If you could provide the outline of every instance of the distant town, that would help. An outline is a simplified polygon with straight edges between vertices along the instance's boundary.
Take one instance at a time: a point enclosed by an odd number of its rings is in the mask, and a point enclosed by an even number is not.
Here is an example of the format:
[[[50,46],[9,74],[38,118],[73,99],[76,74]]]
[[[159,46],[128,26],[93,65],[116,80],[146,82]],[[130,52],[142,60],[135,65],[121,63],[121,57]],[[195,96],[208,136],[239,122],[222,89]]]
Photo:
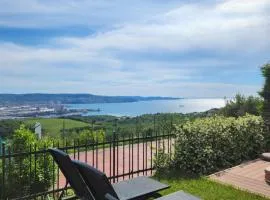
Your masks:
[[[99,109],[95,109],[97,110],[91,109],[70,109],[64,105],[62,104],[56,104],[53,103],[49,104],[32,104],[2,105],[0,103],[0,119],[24,118],[27,117],[52,117],[74,115],[81,115],[92,111],[93,112],[98,112],[101,110]]]
[[[24,118],[29,117],[55,117],[75,115],[81,115],[85,114],[89,112],[98,112],[101,110],[99,108],[93,109],[72,109],[67,106],[67,104],[84,104],[107,103],[116,103],[135,102],[140,101],[163,100],[174,100],[180,98],[166,97],[152,97],[130,96],[107,96],[88,94],[53,94],[31,93],[29,94],[0,94],[0,119]]]

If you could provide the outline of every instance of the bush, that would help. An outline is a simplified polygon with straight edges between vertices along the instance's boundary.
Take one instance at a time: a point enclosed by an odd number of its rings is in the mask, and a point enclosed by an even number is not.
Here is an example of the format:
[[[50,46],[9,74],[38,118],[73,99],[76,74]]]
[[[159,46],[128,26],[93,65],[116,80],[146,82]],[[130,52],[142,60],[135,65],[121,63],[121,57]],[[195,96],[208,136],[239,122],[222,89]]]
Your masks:
[[[34,193],[43,192],[49,189],[52,184],[53,177],[53,165],[52,158],[49,154],[38,153],[35,157],[33,153],[30,157],[30,154],[24,156],[22,155],[8,159],[6,159],[5,166],[5,192],[5,196],[11,198],[25,195]],[[36,150],[43,150],[44,148],[52,145],[51,141],[48,139],[37,140],[37,136],[33,133],[22,124],[14,133],[11,141],[10,148],[11,153],[20,153],[27,152],[31,149],[32,152]],[[0,176],[3,176],[2,172],[0,172]]]
[[[79,133],[79,140],[82,142],[100,142],[104,141],[105,133],[103,130],[92,131],[90,130],[83,130],[83,131]]]
[[[233,166],[242,162],[243,161],[255,158],[264,150],[266,141],[265,140],[265,132],[263,120],[261,117],[246,115],[247,116],[236,118],[238,119],[232,117],[228,118],[220,116],[198,119],[192,122],[188,122],[185,124],[180,126],[176,126],[176,133],[175,158],[174,163],[177,168],[180,168],[188,173],[203,174],[211,173],[221,169]]]
[[[158,153],[155,156],[154,163],[154,167],[157,171],[158,172],[163,172],[163,171],[168,169],[171,165],[171,160],[169,154],[168,154],[164,152],[163,153],[163,149],[158,149]]]

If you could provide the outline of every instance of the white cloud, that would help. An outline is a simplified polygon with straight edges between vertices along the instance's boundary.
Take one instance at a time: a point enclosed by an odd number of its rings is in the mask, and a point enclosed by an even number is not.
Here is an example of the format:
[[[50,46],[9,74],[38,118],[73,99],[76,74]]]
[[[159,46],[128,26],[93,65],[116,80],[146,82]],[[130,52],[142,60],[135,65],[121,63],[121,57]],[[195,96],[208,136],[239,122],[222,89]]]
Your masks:
[[[227,0],[229,1],[225,1],[217,6],[217,9],[220,11],[227,13],[249,14],[256,13],[268,12],[270,10],[268,10],[270,6],[269,0],[260,0],[256,1],[252,0],[244,0],[246,1],[240,0]]]
[[[268,36],[270,32],[270,0],[247,1],[231,0],[229,1],[219,1],[213,4],[205,3],[188,4],[169,9],[175,2],[163,8],[158,4],[140,17],[140,12],[133,12],[131,18],[123,19],[129,10],[117,13],[117,19],[112,19],[111,30],[101,31],[86,37],[60,37],[52,39],[47,47],[37,46],[26,46],[10,43],[0,43],[0,77],[1,81],[0,92],[14,91],[19,92],[87,92],[111,95],[155,95],[188,96],[230,96],[236,92],[255,93],[258,89],[257,85],[230,83],[230,80],[222,80],[216,82],[209,80],[204,80],[203,73],[219,67],[220,71],[235,71],[237,66],[242,69],[251,70],[243,58],[254,56],[253,63],[260,64],[266,61],[256,57],[256,55],[264,54],[270,50],[270,40]],[[102,16],[110,17],[103,12],[114,6],[111,2],[103,1],[96,3],[69,1],[67,3],[50,1],[43,3],[39,1],[29,0],[15,6],[11,1],[1,1],[0,5],[7,5],[6,9],[0,11],[0,24],[10,26],[20,26],[21,20],[17,21],[3,16],[17,11],[24,16],[29,14],[34,16],[38,14],[55,16],[57,20],[52,20],[45,24],[27,20],[23,22],[22,26],[29,27],[33,26],[42,28],[62,24],[64,26],[78,24],[77,20],[84,15],[87,19],[89,11],[99,8],[103,10],[95,23],[103,23]],[[233,57],[197,56],[175,60],[170,58],[161,60],[157,57],[162,53],[177,55],[198,50],[203,51],[219,52]],[[155,55],[148,58],[136,57],[128,60],[124,55],[134,56],[138,53]],[[146,12],[148,6],[153,4],[140,2],[136,4]],[[82,20],[81,24],[91,24],[93,23]],[[241,60],[237,59],[237,55],[241,55]],[[99,15],[96,10],[93,15]],[[113,16],[119,8],[114,10]],[[92,8],[87,12],[88,6]],[[257,70],[257,65],[252,68]],[[63,16],[69,16],[64,20]]]
[[[245,9],[245,1],[237,1],[237,9],[227,5],[225,12],[223,7],[226,3],[231,4],[231,2],[209,5],[194,4],[183,6],[163,14],[161,14],[150,20],[142,23],[127,25],[117,29],[84,38],[66,38],[59,40],[66,43],[90,50],[111,49],[136,50],[148,50],[159,49],[185,51],[197,48],[207,49],[236,50],[240,48],[244,45],[246,46],[245,50],[248,51],[252,50],[255,51],[262,49],[269,48],[270,40],[268,36],[270,33],[270,1],[261,1],[269,7],[268,14],[264,12],[264,7],[256,6],[257,4],[261,5],[259,1],[249,1],[250,6],[248,12],[244,12],[240,9],[242,5]],[[227,15],[231,12],[235,13],[235,11],[245,15]],[[259,8],[261,12],[258,12]]]

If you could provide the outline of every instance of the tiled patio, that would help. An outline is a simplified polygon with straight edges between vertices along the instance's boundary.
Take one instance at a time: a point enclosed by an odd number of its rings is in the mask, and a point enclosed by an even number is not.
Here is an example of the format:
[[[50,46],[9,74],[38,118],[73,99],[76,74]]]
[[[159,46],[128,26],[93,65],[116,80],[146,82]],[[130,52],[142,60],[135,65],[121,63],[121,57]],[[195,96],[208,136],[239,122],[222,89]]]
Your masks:
[[[243,190],[247,190],[253,193],[256,193],[270,198],[270,185],[267,184],[264,179],[264,170],[265,168],[270,166],[270,162],[267,162],[260,159],[255,159],[257,160],[250,161],[234,167],[218,172],[214,174],[210,175],[210,179],[215,180],[219,182],[228,184],[233,185],[233,186]]]

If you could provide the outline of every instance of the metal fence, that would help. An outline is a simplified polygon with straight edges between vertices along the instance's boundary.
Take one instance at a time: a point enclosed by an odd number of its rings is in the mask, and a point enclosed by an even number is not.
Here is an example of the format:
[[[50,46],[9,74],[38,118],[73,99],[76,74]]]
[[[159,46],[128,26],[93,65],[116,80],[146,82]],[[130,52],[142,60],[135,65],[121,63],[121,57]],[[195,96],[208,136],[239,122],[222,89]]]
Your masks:
[[[72,194],[65,178],[48,152],[48,147],[53,147],[58,148],[68,153],[72,159],[83,161],[105,173],[111,182],[116,182],[120,180],[129,179],[134,177],[143,175],[148,176],[152,175],[155,169],[155,157],[160,153],[167,153],[171,158],[174,150],[173,145],[174,141],[174,137],[171,127],[168,129],[162,129],[156,130],[143,134],[129,134],[121,137],[114,131],[111,138],[100,141],[74,141],[72,145],[65,142],[57,142],[50,145],[45,145],[41,147],[34,144],[30,145],[29,150],[26,149],[19,153],[14,153],[13,147],[4,145],[2,147],[2,154],[0,157],[1,199],[58,199],[60,193],[64,191],[67,196]]]

